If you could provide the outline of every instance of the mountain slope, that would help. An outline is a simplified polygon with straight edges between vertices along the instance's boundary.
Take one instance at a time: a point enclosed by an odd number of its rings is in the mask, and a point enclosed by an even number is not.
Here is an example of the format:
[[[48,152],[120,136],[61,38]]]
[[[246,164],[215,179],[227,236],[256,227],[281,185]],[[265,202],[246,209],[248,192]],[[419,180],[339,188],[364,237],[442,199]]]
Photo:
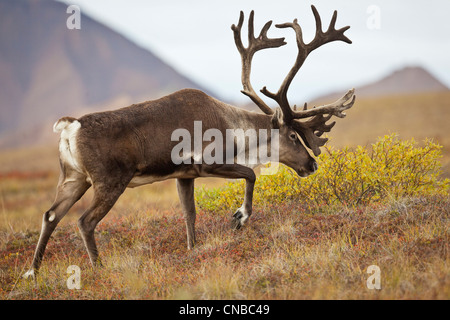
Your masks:
[[[409,66],[393,71],[393,72],[378,80],[365,85],[355,85],[356,93],[358,97],[372,98],[377,97],[395,95],[402,95],[420,93],[425,93],[440,92],[450,90],[428,71],[422,67],[416,66]],[[335,100],[341,96],[347,91],[343,88],[342,92],[335,92],[319,97],[313,101],[322,102],[328,101],[328,103]]]
[[[67,5],[58,2],[38,0],[28,1],[18,0],[12,1],[0,0],[0,135],[22,132],[25,128],[29,132],[45,122],[53,122],[61,116],[79,113],[79,109],[85,109],[119,99],[136,102],[156,98],[173,91],[188,87],[206,90],[179,73],[150,52],[139,47],[122,36],[90,18],[81,14],[81,30],[69,30],[66,26],[66,21],[69,16],[66,12]]]
[[[444,85],[425,69],[421,67],[407,67],[397,70],[385,77],[375,82],[358,88],[358,94],[365,97],[398,94],[404,94],[422,92],[422,93],[444,91],[449,89]]]

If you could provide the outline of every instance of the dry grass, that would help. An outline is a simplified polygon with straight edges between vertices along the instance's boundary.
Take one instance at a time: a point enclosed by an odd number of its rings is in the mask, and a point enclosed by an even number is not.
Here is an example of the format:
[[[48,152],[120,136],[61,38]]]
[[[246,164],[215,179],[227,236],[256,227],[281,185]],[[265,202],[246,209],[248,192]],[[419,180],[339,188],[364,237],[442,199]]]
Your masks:
[[[440,299],[450,299],[449,240],[449,217],[450,199],[435,197],[406,199],[383,205],[378,204],[355,209],[339,208],[332,212],[314,214],[298,203],[285,203],[280,206],[267,205],[255,208],[249,224],[241,231],[232,231],[229,224],[232,211],[198,212],[197,225],[198,246],[193,250],[187,252],[184,221],[176,201],[166,203],[165,209],[145,200],[151,189],[141,188],[126,193],[95,231],[104,267],[92,271],[74,219],[83,209],[83,203],[71,213],[72,217],[61,223],[51,240],[36,284],[19,278],[29,266],[39,234],[41,211],[36,205],[32,211],[25,205],[14,210],[24,218],[13,219],[8,213],[15,205],[11,202],[9,183],[2,182],[3,194],[7,196],[2,212],[4,221],[0,233],[0,299],[7,299]],[[51,181],[54,177],[41,177],[22,181],[22,185],[33,183],[29,190],[39,190],[35,198],[48,197],[47,207],[51,202]],[[367,267],[374,264],[381,268],[382,290],[370,290],[366,287]],[[68,265],[80,265],[82,289],[70,291],[66,285]],[[174,187],[167,183],[159,186],[159,193],[163,188],[169,195]]]

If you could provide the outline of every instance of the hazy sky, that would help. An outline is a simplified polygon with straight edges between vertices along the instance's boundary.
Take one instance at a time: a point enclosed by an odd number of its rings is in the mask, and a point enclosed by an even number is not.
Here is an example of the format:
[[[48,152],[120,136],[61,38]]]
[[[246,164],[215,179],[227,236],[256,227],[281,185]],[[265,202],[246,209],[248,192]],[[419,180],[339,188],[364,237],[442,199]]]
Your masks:
[[[422,65],[450,87],[450,0],[411,1],[363,0],[344,1],[260,0],[245,1],[241,0],[214,1],[200,0],[166,0],[162,1],[144,0],[65,0],[66,3],[79,5],[82,13],[87,14],[122,34],[139,45],[150,50],[184,74],[223,97],[231,100],[244,101],[248,99],[240,93],[240,58],[234,43],[231,25],[237,24],[240,10],[244,11],[246,18],[251,10],[255,10],[255,31],[257,35],[266,21],[272,20],[276,23],[291,22],[297,17],[307,41],[311,40],[315,31],[315,24],[310,5],[314,3],[322,18],[323,29],[327,28],[334,10],[338,10],[337,28],[351,25],[346,34],[354,43],[350,45],[342,42],[329,43],[313,52],[308,58],[290,88],[289,96],[292,102],[301,103],[318,95],[339,89],[344,93],[349,88],[376,80],[394,70],[409,65]],[[281,48],[265,50],[257,53],[254,58],[252,74],[253,87],[257,90],[266,85],[270,91],[276,91],[293,63],[297,53],[293,29],[278,29],[272,26],[268,33],[270,37],[286,37],[287,45]],[[246,39],[246,21],[243,36]]]

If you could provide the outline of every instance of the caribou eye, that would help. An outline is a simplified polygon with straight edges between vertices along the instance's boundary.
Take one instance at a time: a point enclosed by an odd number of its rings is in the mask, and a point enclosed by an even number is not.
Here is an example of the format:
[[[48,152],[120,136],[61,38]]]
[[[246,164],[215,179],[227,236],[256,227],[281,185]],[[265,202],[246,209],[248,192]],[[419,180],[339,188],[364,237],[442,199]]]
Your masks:
[[[289,138],[294,141],[298,138],[297,137],[296,133],[290,133]]]

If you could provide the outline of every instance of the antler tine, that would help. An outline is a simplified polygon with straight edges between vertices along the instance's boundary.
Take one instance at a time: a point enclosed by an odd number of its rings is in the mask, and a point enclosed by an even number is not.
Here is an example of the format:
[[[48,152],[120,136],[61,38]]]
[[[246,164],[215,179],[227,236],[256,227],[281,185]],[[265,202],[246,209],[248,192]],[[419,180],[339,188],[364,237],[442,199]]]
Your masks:
[[[316,23],[316,33],[314,39],[307,45],[308,53],[326,43],[339,40],[350,44],[353,42],[343,34],[343,33],[351,27],[347,26],[337,30],[335,29],[335,25],[337,18],[337,11],[335,10],[334,12],[328,28],[326,32],[322,32],[322,25],[320,16],[317,10],[314,5],[311,6]]]
[[[311,117],[320,114],[328,114],[336,116],[343,119],[346,115],[343,111],[344,111],[352,107],[355,101],[356,97],[354,94],[354,88],[349,90],[345,95],[333,103],[313,108],[314,109],[306,109],[306,104],[304,109],[300,111],[292,111],[292,117],[295,119],[299,119]],[[353,99],[349,103],[345,104],[348,100]]]
[[[245,51],[241,38],[241,30],[243,23],[244,19],[244,15],[243,11],[240,11],[240,15],[239,19],[238,24],[237,26],[233,24],[231,27],[231,28],[233,31],[235,42],[237,48],[240,53],[243,54]]]
[[[320,147],[324,145],[328,140],[328,138],[321,138],[320,136],[325,132],[329,132],[334,125],[336,123],[334,122],[329,125],[321,125],[322,131],[315,128],[315,123],[319,122],[323,124],[325,120],[321,119],[322,115],[318,115],[316,119],[312,119],[306,122],[293,121],[292,126],[295,131],[299,134],[307,147],[312,150],[315,156],[319,156],[321,152]]]
[[[298,50],[298,54],[294,65],[291,69],[281,85],[277,93],[272,93],[265,87],[260,91],[268,97],[276,101],[280,107],[283,113],[283,118],[286,123],[290,123],[294,119],[292,110],[288,101],[287,94],[290,85],[295,76],[303,64],[308,54],[303,41],[302,34],[302,29],[295,18],[292,23],[275,24],[276,28],[287,28],[289,27],[295,30],[296,35]]]
[[[322,32],[322,24],[320,16],[316,8],[312,5],[312,9],[316,24],[316,33],[314,39],[306,45],[303,40],[302,30],[296,19],[291,23],[276,24],[276,28],[291,28],[295,31],[298,50],[298,54],[295,63],[284,80],[277,93],[272,93],[265,87],[260,91],[268,97],[274,99],[280,106],[283,112],[283,115],[285,122],[290,123],[293,119],[313,116],[317,114],[322,113],[323,109],[315,109],[307,111],[293,111],[290,106],[288,101],[287,94],[290,85],[293,79],[303,64],[310,52],[324,44],[333,41],[343,41],[348,43],[352,42],[343,33],[348,30],[349,26],[336,30],[335,25],[337,18],[337,11],[334,12],[328,28],[326,32]]]
[[[308,148],[312,150],[315,156],[319,156],[321,152],[320,147],[324,145],[328,140],[328,138],[321,138],[324,132],[329,132],[333,128],[336,123],[335,121],[329,124],[325,123],[330,119],[332,115],[324,116],[320,114],[305,122],[293,121],[292,126],[294,130],[296,130],[302,138]]]
[[[304,122],[298,121],[292,121],[292,126],[300,135],[308,148],[312,150],[315,156],[317,156],[321,153],[320,148],[322,146],[327,142],[328,138],[320,138],[324,132],[329,132],[335,124],[335,121],[329,124],[325,124],[333,115],[343,119],[347,115],[342,111],[344,111],[352,107],[355,101],[356,97],[354,94],[354,89],[351,89],[341,98],[334,103],[307,110],[305,105],[304,110],[295,112],[293,110],[293,115],[296,119],[314,117],[309,120]],[[323,115],[327,113],[327,117]]]
[[[269,115],[273,114],[274,112],[256,93],[253,88],[250,81],[251,65],[252,58],[255,52],[263,49],[279,47],[286,44],[283,38],[267,38],[267,32],[273,21],[268,21],[263,27],[258,37],[255,39],[254,32],[254,11],[251,11],[248,22],[248,46],[246,49],[242,43],[241,34],[241,30],[243,25],[244,15],[241,10],[239,21],[237,26],[233,24],[231,28],[233,31],[236,46],[241,56],[242,68],[241,80],[243,87],[242,93],[246,95],[265,113]]]

